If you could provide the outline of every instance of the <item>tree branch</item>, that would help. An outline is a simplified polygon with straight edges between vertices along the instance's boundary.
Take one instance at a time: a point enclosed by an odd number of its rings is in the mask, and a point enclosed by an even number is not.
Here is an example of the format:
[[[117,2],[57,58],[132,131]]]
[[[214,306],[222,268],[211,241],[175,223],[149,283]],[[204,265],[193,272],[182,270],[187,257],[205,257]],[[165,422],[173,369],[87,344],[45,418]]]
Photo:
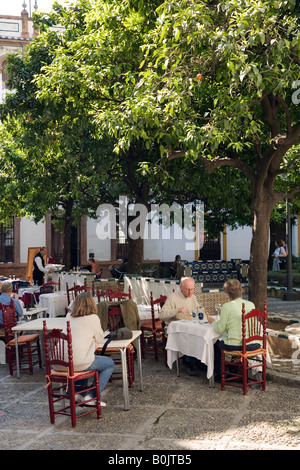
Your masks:
[[[198,156],[198,160],[202,162],[205,167],[206,171],[210,174],[217,168],[228,166],[236,168],[242,171],[249,180],[254,184],[255,176],[254,172],[249,165],[239,159],[224,157],[216,157],[212,159],[199,155]],[[173,159],[182,157],[186,155],[186,151],[173,151],[169,147],[168,160],[173,160]]]
[[[287,104],[280,94],[278,94],[278,100],[279,102],[282,106],[284,110],[286,118],[287,133],[288,137],[290,134],[292,129],[291,124],[291,119],[290,112],[289,108]]]

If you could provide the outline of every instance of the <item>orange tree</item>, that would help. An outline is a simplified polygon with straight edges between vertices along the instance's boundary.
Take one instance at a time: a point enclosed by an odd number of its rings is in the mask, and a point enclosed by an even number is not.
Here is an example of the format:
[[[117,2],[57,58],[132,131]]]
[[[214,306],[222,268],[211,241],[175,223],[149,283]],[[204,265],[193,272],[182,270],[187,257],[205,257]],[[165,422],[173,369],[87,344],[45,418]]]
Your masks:
[[[118,115],[118,138],[123,144],[140,134],[149,148],[154,142],[160,146],[161,156],[167,161],[186,158],[202,163],[209,174],[219,168],[231,168],[243,173],[249,182],[251,189],[250,209],[252,216],[253,235],[251,246],[249,284],[249,297],[261,308],[266,295],[270,216],[275,206],[284,198],[293,198],[299,191],[299,138],[300,134],[299,73],[300,45],[299,19],[300,7],[296,1],[231,0],[221,1],[198,0],[165,1],[159,8],[156,25],[142,47],[144,55],[135,92],[123,105],[122,115]],[[231,191],[230,175],[223,188],[224,196]],[[113,124],[106,114],[107,123]]]

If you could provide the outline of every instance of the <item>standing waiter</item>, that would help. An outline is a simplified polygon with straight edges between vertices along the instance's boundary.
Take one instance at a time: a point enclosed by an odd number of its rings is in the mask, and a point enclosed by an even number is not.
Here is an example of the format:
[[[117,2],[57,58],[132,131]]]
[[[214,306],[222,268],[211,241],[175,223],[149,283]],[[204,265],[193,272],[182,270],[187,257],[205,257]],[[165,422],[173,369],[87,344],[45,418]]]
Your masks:
[[[34,268],[33,271],[33,278],[34,284],[36,284],[40,286],[43,285],[43,281],[44,273],[49,273],[47,272],[52,270],[50,269],[52,268],[48,269],[45,267],[44,256],[46,254],[46,250],[45,247],[41,247],[39,252],[35,255],[33,263]]]

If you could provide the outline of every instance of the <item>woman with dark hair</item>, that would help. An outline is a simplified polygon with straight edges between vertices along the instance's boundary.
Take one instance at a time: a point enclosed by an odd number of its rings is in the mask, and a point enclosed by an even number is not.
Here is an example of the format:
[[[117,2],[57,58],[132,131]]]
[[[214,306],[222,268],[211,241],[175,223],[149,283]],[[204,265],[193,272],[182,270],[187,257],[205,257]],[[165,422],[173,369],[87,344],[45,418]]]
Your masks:
[[[280,270],[280,264],[282,259],[286,258],[287,254],[286,255],[286,251],[281,240],[276,240],[275,243],[275,249],[272,255],[273,259],[273,263],[272,268],[273,271],[277,271]]]

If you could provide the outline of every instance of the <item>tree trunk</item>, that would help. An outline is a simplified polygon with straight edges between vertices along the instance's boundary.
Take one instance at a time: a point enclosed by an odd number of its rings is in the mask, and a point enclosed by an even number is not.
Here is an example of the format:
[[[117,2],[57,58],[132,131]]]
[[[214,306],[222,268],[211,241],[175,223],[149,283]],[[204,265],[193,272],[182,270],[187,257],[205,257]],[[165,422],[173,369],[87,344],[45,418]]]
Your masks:
[[[128,273],[135,274],[140,274],[142,269],[143,251],[143,242],[144,242],[142,238],[133,239],[129,237],[128,240]]]
[[[269,234],[270,219],[274,204],[272,198],[265,193],[263,199],[254,204],[253,205],[253,223],[249,270],[249,299],[254,303],[256,307],[263,311],[264,300],[267,300],[267,281]]]
[[[66,203],[65,209],[64,224],[64,237],[63,258],[63,264],[65,265],[65,269],[68,270],[71,268],[70,263],[70,253],[71,241],[72,217],[73,201],[71,201]]]

